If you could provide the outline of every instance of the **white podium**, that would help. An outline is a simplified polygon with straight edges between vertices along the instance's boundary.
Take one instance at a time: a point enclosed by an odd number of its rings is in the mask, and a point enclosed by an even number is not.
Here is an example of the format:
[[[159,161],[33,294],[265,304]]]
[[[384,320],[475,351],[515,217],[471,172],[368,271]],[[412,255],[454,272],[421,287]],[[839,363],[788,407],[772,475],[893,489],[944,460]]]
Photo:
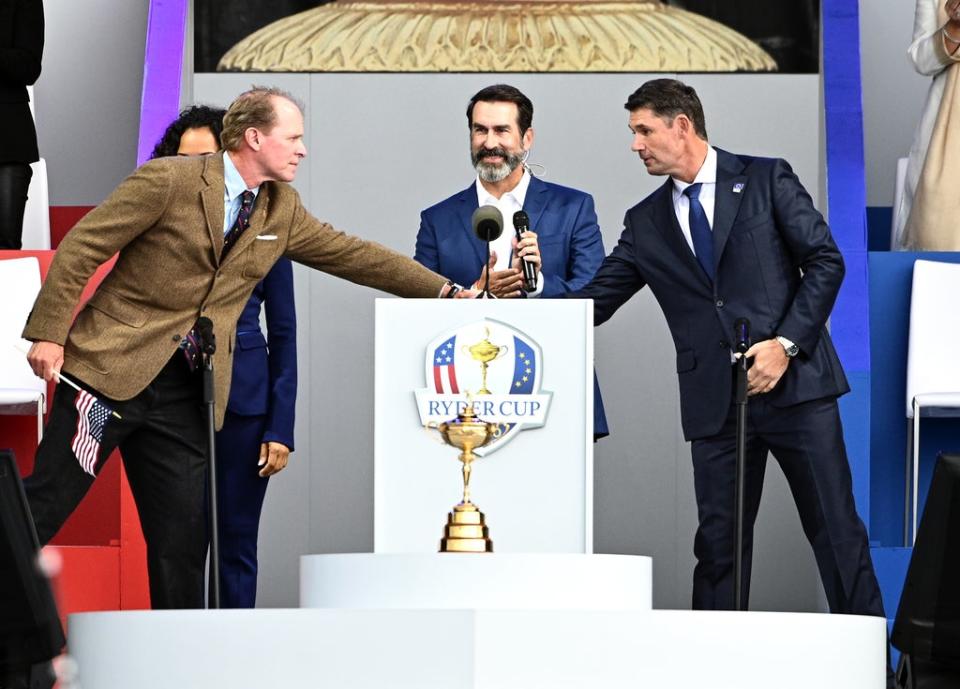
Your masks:
[[[592,302],[581,300],[376,300],[375,389],[375,452],[374,552],[436,552],[448,511],[462,498],[459,451],[443,444],[438,433],[424,428],[426,424],[452,420],[469,398],[480,420],[502,424],[502,435],[478,453],[471,480],[472,499],[486,515],[496,553],[588,553],[592,551],[593,337]],[[484,344],[489,361],[477,357]]]
[[[79,665],[79,684],[93,689],[183,689],[291,687],[329,687],[337,689],[585,689],[621,687],[668,687],[680,689],[883,689],[885,668],[885,621],[880,618],[822,614],[667,611],[340,610],[316,609],[83,613],[70,616],[70,650]]]
[[[360,553],[301,556],[300,603],[301,608],[405,609],[614,610],[650,610],[652,606],[652,560],[647,557],[623,555],[533,554],[461,554],[455,553],[383,554]]]

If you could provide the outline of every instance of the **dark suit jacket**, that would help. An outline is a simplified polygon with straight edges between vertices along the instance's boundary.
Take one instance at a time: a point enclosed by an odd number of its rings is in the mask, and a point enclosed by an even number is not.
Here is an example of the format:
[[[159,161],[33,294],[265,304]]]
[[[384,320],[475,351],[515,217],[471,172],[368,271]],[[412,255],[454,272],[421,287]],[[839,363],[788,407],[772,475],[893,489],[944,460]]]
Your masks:
[[[596,324],[603,323],[638,290],[649,284],[665,314],[676,347],[683,430],[687,440],[716,435],[728,413],[732,395],[731,344],[735,320],[749,318],[754,343],[781,334],[801,348],[775,389],[766,395],[774,406],[784,407],[815,399],[841,395],[850,389],[825,326],[844,275],[843,259],[826,223],[788,164],[784,160],[732,155],[719,149],[713,231],[716,281],[712,285],[682,234],[672,203],[672,179],[627,212],[620,241],[587,287],[569,296],[594,298]]]
[[[545,282],[541,298],[560,297],[587,284],[604,258],[604,249],[592,197],[584,192],[543,181],[533,177],[530,181],[523,207],[529,217],[531,230],[537,233]],[[416,241],[415,261],[464,285],[470,285],[478,278],[486,262],[487,246],[472,231],[471,218],[478,205],[476,186],[472,183],[468,188],[423,211]],[[594,385],[594,439],[609,435],[602,397],[595,376]],[[504,231],[513,232],[512,218],[506,218]]]
[[[603,261],[604,251],[592,197],[584,192],[545,182],[534,177],[530,181],[523,208],[529,217],[531,230],[537,233],[542,262],[542,270],[546,278],[542,298],[557,297],[586,284]],[[486,262],[487,246],[472,232],[471,217],[478,206],[476,187],[472,183],[468,188],[423,211],[416,241],[415,260],[463,285],[470,285],[478,278]],[[505,218],[505,232],[513,232],[512,218]]]
[[[266,416],[266,428],[261,442],[276,441],[294,450],[294,424],[297,382],[296,319],[294,299],[292,265],[288,259],[281,258],[263,280],[257,284],[238,321],[233,364],[233,375],[227,411],[240,416]],[[260,327],[261,304],[265,306],[268,335],[265,339]]]
[[[26,86],[36,83],[41,71],[41,62],[44,40],[44,18],[42,0],[0,0],[0,129],[4,134],[0,139],[0,163],[31,163],[39,159],[35,127],[29,107],[29,99]]]

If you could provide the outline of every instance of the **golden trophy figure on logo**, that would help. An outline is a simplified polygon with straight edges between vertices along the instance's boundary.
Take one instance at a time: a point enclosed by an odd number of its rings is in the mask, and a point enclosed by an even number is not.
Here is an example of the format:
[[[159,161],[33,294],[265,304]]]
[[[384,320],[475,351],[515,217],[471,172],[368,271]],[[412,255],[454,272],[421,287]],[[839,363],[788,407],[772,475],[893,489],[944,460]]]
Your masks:
[[[490,334],[489,328],[485,328],[486,335],[483,340],[472,345],[464,345],[463,348],[464,353],[469,353],[472,358],[481,364],[482,383],[481,389],[476,393],[482,395],[490,395],[491,393],[487,386],[487,371],[489,364],[507,353],[508,347],[493,344],[489,339]]]
[[[476,457],[472,450],[485,446],[500,433],[499,425],[485,422],[476,418],[471,403],[468,399],[467,407],[454,419],[436,426],[446,443],[461,450],[459,458],[462,463],[463,487],[463,496],[461,502],[455,506],[449,514],[440,545],[440,552],[493,552],[493,544],[490,538],[484,515],[470,499],[469,483],[472,469],[472,463]]]

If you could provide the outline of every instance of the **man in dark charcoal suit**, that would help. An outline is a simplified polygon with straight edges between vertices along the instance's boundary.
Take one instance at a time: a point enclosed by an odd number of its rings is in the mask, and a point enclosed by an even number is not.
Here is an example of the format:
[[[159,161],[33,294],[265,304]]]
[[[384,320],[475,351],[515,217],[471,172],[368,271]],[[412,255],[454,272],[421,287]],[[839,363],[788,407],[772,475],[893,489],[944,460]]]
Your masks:
[[[831,612],[885,616],[863,524],[856,513],[837,402],[849,387],[825,326],[844,276],[844,263],[829,228],[786,161],[730,154],[708,144],[702,107],[694,89],[672,79],[656,79],[641,86],[626,102],[633,145],[650,174],[670,176],[659,189],[628,211],[620,241],[588,285],[569,296],[594,299],[596,324],[603,323],[638,290],[649,284],[664,311],[676,348],[684,436],[691,442],[699,520],[694,549],[693,607],[700,610],[733,608],[733,548],[736,410],[733,401],[732,339],[735,321],[743,317],[751,322],[753,346],[745,353],[752,365],[748,373],[749,415],[746,475],[742,596],[747,602],[753,533],[768,451],[778,460],[791,487],[806,536],[813,547]]]

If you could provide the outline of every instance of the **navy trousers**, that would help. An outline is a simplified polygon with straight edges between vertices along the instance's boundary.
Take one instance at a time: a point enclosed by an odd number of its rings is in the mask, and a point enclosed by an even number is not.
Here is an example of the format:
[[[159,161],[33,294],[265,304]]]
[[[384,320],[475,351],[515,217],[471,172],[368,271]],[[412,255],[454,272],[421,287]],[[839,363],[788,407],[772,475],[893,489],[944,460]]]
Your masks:
[[[782,468],[796,504],[804,531],[813,549],[831,612],[884,616],[882,602],[870,555],[866,530],[856,511],[838,407],[835,398],[816,400],[785,408],[775,408],[760,395],[750,398],[748,405],[747,449],[744,500],[742,601],[748,601],[754,524],[760,501],[767,455],[769,450]],[[736,405],[731,404],[730,412],[719,435],[693,441],[692,450],[699,521],[694,547],[697,562],[694,572],[693,609],[733,609],[733,586],[736,437]]]
[[[258,569],[257,550],[258,527],[268,479],[258,475],[261,442],[265,433],[266,416],[241,416],[227,411],[222,429],[216,435],[217,455],[217,476],[220,541],[220,604],[222,608],[250,608],[255,607]]]

